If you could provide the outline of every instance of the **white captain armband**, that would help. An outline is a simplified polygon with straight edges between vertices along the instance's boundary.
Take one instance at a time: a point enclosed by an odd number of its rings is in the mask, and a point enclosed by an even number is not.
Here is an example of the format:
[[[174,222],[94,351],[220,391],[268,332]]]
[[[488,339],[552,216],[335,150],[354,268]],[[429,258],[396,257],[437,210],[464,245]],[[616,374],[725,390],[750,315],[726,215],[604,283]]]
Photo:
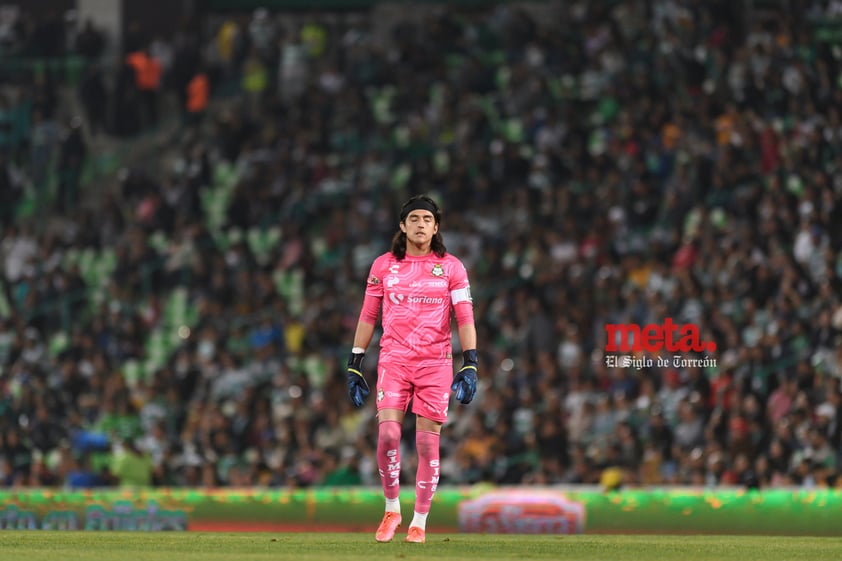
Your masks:
[[[472,299],[469,285],[463,288],[457,289],[451,291],[451,299],[453,306],[461,302],[472,302]]]

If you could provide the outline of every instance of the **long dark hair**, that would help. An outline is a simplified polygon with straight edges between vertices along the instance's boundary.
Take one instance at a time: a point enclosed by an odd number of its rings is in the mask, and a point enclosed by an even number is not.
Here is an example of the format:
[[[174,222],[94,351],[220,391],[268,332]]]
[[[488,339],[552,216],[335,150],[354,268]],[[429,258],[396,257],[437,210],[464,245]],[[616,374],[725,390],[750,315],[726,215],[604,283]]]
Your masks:
[[[419,205],[428,207],[432,207],[432,212],[434,216],[435,222],[439,226],[439,230],[434,235],[431,241],[431,249],[434,254],[439,257],[443,257],[447,251],[440,230],[441,211],[433,199],[424,195],[417,195],[412,197],[402,206],[400,214],[400,221],[402,224],[411,210],[411,207]],[[392,241],[391,252],[397,260],[403,260],[406,255],[407,236],[400,228],[393,237]]]

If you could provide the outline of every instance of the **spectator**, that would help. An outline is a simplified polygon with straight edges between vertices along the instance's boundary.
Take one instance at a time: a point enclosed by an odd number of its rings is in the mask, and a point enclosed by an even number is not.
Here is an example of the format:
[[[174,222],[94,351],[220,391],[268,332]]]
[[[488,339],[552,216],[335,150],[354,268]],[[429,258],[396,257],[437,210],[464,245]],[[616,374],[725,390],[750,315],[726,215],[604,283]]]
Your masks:
[[[96,28],[91,20],[87,19],[76,37],[76,49],[79,54],[91,61],[97,61],[103,53],[106,43],[105,37],[102,31]]]
[[[488,341],[477,407],[451,412],[453,430],[443,439],[443,482],[531,482],[598,483],[609,461],[618,463],[623,483],[834,486],[839,480],[842,357],[840,123],[839,61],[805,14],[829,15],[824,2],[811,2],[754,22],[757,13],[704,2],[645,3],[623,1],[568,10],[549,2],[553,17],[537,18],[516,7],[430,15],[427,21],[390,30],[308,14],[284,30],[271,12],[208,38],[185,30],[173,36],[172,87],[186,109],[189,83],[204,65],[205,43],[222,44],[239,89],[226,100],[209,99],[201,122],[148,163],[128,171],[89,220],[74,220],[55,237],[37,231],[0,203],[4,230],[0,300],[0,391],[8,408],[1,431],[19,434],[15,455],[28,449],[33,459],[18,466],[3,452],[0,463],[6,485],[44,478],[33,447],[56,446],[32,396],[47,388],[59,396],[52,421],[77,434],[140,438],[155,457],[154,483],[318,485],[343,468],[343,447],[357,449],[361,482],[373,483],[371,425],[352,411],[342,392],[339,362],[369,261],[394,226],[391,217],[400,199],[424,191],[472,212],[457,222],[444,221],[472,276],[480,339]],[[673,365],[623,369],[604,365],[606,323],[661,323],[666,317],[700,326],[704,340],[717,342],[715,369]],[[20,205],[33,179],[53,173],[44,154],[44,123],[62,118],[56,82],[46,76],[7,92],[5,180],[18,186],[13,198]],[[135,134],[138,100],[132,68],[125,68],[109,98],[111,133]],[[37,135],[27,121],[37,113]]]
[[[79,91],[79,97],[85,112],[91,135],[95,137],[106,130],[108,94],[106,88],[102,71],[97,65],[90,65],[86,69],[80,84]]]
[[[142,487],[149,486],[152,482],[152,478],[154,466],[151,458],[139,449],[134,441],[130,439],[122,440],[122,447],[114,455],[111,471],[121,487]]]
[[[142,107],[145,128],[155,127],[158,123],[159,90],[163,71],[161,62],[152,54],[148,48],[128,53],[125,60],[134,72],[134,86],[140,99],[140,107]]]
[[[79,185],[86,157],[87,147],[81,128],[82,124],[81,118],[73,116],[61,142],[58,166],[58,191],[57,195],[59,212],[67,215],[77,207],[79,196]]]
[[[210,84],[207,74],[200,68],[187,85],[186,120],[188,125],[195,127],[200,125],[208,105],[210,93]]]

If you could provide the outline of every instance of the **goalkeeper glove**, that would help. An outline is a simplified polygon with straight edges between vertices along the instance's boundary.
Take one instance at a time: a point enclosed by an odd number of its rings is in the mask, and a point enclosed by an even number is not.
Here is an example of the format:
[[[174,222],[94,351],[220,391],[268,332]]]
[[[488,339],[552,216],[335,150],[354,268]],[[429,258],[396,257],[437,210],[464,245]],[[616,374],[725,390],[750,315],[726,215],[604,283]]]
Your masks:
[[[477,350],[471,349],[463,352],[463,364],[461,368],[454,378],[451,389],[456,392],[455,398],[463,404],[469,404],[473,399],[476,393],[478,360],[477,362]]]
[[[370,393],[370,388],[362,373],[362,362],[365,354],[361,352],[352,352],[348,358],[347,369],[347,382],[350,399],[356,407],[361,407],[367,397]]]

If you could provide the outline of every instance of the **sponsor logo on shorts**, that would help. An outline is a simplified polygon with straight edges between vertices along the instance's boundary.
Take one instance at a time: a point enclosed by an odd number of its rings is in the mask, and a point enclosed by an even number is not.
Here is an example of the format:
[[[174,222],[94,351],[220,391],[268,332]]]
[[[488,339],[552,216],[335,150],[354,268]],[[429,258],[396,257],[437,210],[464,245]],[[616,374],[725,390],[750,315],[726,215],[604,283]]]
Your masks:
[[[426,408],[431,412],[436,415],[442,415],[447,416],[448,412],[448,401],[443,401],[444,408],[439,408],[434,406],[430,404],[426,404]]]

